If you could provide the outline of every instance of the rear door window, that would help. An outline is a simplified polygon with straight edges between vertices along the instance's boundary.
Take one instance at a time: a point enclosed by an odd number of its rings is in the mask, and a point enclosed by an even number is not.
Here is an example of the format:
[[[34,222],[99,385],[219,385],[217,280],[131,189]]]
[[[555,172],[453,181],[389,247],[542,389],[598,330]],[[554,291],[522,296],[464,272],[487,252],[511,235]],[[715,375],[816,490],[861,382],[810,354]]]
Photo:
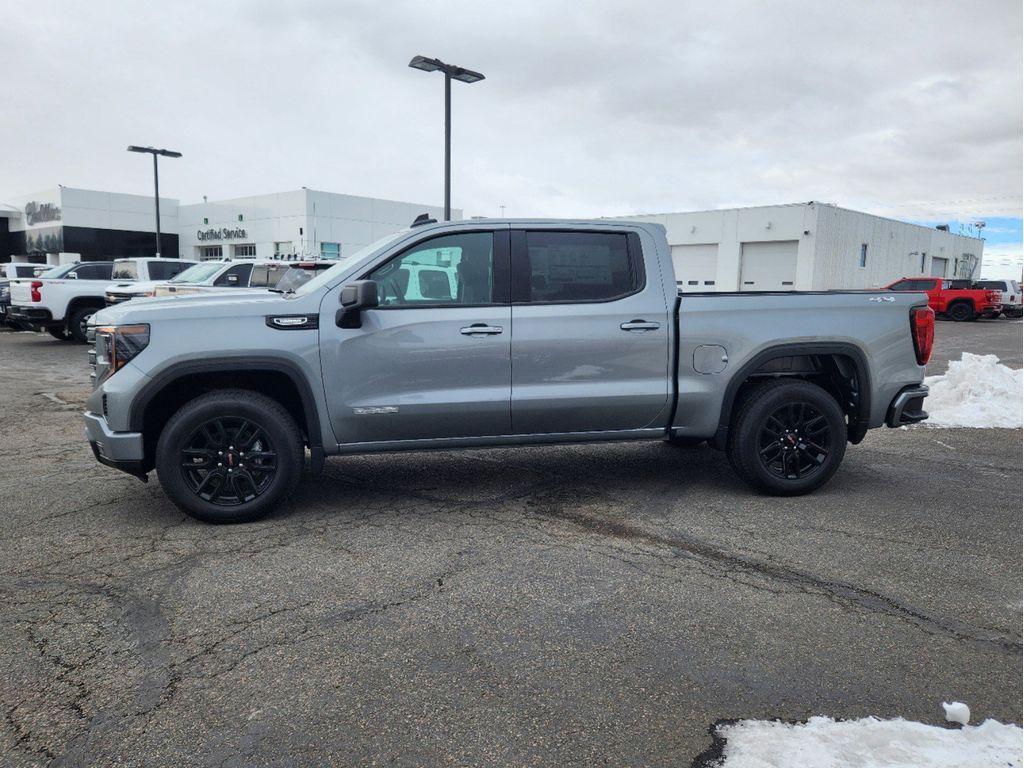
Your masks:
[[[96,263],[82,263],[75,268],[74,272],[79,280],[112,280],[113,263],[109,262],[98,262]]]
[[[150,262],[148,263],[149,278],[153,280],[167,280],[181,273],[193,264],[189,262],[185,262],[175,259],[170,259],[166,261]]]
[[[609,232],[576,232],[526,231],[525,248],[519,251],[515,272],[514,300],[518,302],[545,303],[598,302],[615,300],[637,292],[643,287],[644,279],[641,263],[632,256],[628,235]]]
[[[253,264],[239,264],[231,267],[218,277],[214,282],[214,286],[247,287]]]

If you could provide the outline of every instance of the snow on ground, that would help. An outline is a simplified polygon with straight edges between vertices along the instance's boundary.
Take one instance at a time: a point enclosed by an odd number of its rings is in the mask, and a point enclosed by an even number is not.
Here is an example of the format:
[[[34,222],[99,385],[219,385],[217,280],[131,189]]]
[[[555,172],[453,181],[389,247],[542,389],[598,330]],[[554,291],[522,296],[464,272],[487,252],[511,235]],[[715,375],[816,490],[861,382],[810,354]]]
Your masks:
[[[1024,371],[1003,366],[996,355],[976,355],[964,351],[959,361],[950,361],[945,374],[927,377],[924,382],[931,389],[924,406],[930,417],[924,424],[931,427],[1022,428],[1022,398],[1024,394]]]
[[[718,765],[724,768],[1021,768],[1024,757],[1022,753],[1022,731],[1020,727],[986,719],[981,725],[951,729],[900,719],[882,720],[872,717],[849,721],[836,721],[827,717],[813,717],[804,724],[789,724],[776,721],[748,720],[721,726],[716,730],[718,736],[727,739]]]

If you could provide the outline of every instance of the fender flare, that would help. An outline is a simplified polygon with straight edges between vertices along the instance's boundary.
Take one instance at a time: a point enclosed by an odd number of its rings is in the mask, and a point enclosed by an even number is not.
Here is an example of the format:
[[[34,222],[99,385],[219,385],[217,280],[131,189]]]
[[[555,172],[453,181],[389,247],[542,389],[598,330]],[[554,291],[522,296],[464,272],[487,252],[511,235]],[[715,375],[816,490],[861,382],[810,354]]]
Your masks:
[[[770,347],[755,354],[734,374],[727,385],[721,408],[719,422],[713,441],[715,448],[723,448],[727,445],[729,426],[739,389],[754,371],[773,359],[802,355],[841,355],[851,359],[857,372],[859,392],[859,411],[856,416],[857,424],[849,433],[850,443],[859,443],[863,437],[870,419],[871,407],[871,391],[870,367],[865,353],[852,342],[813,342],[784,344]]]
[[[168,386],[181,379],[197,374],[251,372],[270,372],[283,374],[293,383],[299,395],[315,471],[322,467],[324,455],[318,407],[309,383],[296,364],[282,358],[250,356],[241,356],[212,361],[206,360],[187,360],[175,363],[152,378],[133,399],[129,411],[129,427],[131,431],[144,432],[144,413],[154,398]]]

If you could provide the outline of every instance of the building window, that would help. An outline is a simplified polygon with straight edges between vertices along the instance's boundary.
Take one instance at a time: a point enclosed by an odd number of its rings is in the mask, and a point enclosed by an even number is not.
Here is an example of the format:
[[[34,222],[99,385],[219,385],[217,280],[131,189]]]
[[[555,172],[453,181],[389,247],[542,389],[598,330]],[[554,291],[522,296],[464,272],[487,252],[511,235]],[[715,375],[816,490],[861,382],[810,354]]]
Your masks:
[[[203,219],[203,223],[204,225],[208,225],[209,224],[209,220],[208,217],[204,217]]]
[[[232,246],[233,257],[238,258],[256,258],[256,244],[240,244]]]
[[[340,243],[336,243],[322,242],[320,249],[321,258],[328,259],[340,259]]]
[[[862,268],[866,268],[867,261],[868,245],[865,243],[861,245],[860,252],[859,266]]]
[[[294,254],[294,247],[293,242],[289,241],[285,242],[274,242],[274,258],[281,258],[290,256]]]
[[[243,214],[238,214],[237,219],[240,222],[244,221],[243,220]]]
[[[221,259],[223,256],[223,251],[222,246],[219,245],[215,246],[199,246],[199,256],[200,260],[208,260]]]
[[[920,272],[922,275],[925,274],[926,266],[926,260],[927,256],[926,252],[921,252]]]

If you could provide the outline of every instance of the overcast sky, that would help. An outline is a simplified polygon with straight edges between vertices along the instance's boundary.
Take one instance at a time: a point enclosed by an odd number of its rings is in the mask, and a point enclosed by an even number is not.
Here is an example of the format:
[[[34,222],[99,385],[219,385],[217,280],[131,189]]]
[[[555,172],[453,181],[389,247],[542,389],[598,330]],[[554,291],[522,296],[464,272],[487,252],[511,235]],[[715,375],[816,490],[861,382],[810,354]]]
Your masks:
[[[0,32],[4,106],[0,113],[0,199],[60,185],[150,194],[152,177],[146,159],[123,151],[130,142],[182,150],[185,158],[161,165],[162,192],[186,202],[308,187],[337,192],[439,204],[442,196],[443,78],[406,67],[417,52],[484,72],[485,82],[453,85],[453,204],[472,215],[517,215],[588,216],[671,211],[816,200],[924,222],[999,217],[1011,220],[1008,250],[1019,254],[1022,178],[1022,24],[1020,0],[937,2],[567,2],[563,3],[268,0],[245,2],[50,2],[5,6]]]

